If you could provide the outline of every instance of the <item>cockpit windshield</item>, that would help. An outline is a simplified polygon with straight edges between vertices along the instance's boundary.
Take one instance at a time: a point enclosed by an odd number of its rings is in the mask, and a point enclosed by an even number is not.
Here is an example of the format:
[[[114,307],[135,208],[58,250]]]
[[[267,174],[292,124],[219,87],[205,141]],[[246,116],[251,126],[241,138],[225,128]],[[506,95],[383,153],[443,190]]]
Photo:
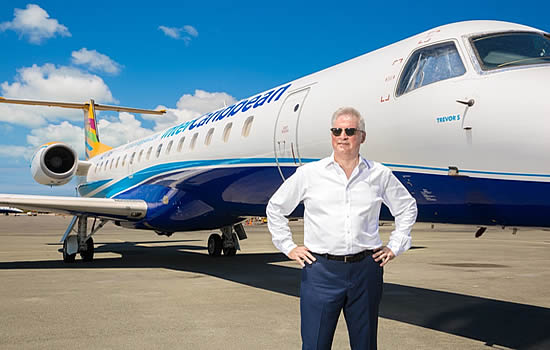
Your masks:
[[[538,64],[550,63],[550,36],[546,34],[527,32],[507,32],[480,36],[471,38],[471,42],[477,56],[480,66],[484,70],[491,70],[508,67],[513,67]]]

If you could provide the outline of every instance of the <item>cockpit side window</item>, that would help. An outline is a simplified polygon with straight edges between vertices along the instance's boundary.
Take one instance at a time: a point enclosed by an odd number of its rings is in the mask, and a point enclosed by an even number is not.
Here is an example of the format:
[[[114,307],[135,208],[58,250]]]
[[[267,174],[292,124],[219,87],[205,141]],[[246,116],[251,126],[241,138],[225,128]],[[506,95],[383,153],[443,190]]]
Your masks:
[[[462,75],[466,72],[465,67],[461,59],[454,42],[447,42],[445,43],[437,44],[419,49],[413,53],[407,62],[400,78],[395,96],[399,96],[423,86]]]
[[[550,37],[539,33],[521,32],[506,32],[472,37],[470,41],[475,52],[480,66],[484,71],[508,67],[513,67],[546,63],[550,63]]]

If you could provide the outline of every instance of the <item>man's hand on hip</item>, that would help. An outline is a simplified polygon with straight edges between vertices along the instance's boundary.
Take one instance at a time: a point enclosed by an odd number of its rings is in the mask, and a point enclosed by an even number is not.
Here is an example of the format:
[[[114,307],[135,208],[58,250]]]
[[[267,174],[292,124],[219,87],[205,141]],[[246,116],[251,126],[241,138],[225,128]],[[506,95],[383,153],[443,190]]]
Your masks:
[[[307,264],[312,264],[316,259],[311,253],[307,247],[303,246],[298,246],[290,251],[288,254],[289,258],[298,262],[302,268],[305,266],[305,262],[309,263]]]
[[[373,254],[373,258],[376,262],[380,262],[380,266],[382,267],[388,263],[388,262],[394,258],[395,258],[395,254],[386,246],[385,246]]]

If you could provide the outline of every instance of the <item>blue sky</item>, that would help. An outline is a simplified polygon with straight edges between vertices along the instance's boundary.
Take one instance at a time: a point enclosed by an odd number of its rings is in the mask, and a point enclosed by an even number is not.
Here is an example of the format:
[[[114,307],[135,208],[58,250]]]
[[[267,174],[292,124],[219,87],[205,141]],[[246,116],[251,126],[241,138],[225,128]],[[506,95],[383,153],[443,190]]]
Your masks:
[[[469,1],[453,2],[431,1],[222,1],[160,1],[156,3],[132,1],[5,1],[0,10],[0,38],[2,57],[0,61],[0,95],[4,97],[82,102],[94,97],[96,102],[143,108],[168,107],[171,113],[163,117],[146,117],[124,113],[101,113],[99,126],[102,141],[115,146],[230,102],[240,99],[376,49],[439,25],[465,20],[490,19],[520,23],[550,31],[548,16],[550,4],[540,1]],[[0,106],[0,193],[74,195],[74,183],[58,188],[51,188],[35,184],[30,174],[28,163],[35,147],[47,141],[65,141],[81,152],[83,148],[82,113],[58,109]]]

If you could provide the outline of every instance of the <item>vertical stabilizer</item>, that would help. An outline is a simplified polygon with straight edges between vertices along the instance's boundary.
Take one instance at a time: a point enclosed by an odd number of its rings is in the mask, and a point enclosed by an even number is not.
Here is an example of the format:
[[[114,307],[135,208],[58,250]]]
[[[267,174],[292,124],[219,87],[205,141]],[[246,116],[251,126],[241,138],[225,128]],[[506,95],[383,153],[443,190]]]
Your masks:
[[[99,140],[99,136],[98,132],[96,115],[95,110],[95,104],[93,98],[84,110],[85,126],[85,138],[86,156],[86,160],[87,160],[113,148],[102,143]]]

